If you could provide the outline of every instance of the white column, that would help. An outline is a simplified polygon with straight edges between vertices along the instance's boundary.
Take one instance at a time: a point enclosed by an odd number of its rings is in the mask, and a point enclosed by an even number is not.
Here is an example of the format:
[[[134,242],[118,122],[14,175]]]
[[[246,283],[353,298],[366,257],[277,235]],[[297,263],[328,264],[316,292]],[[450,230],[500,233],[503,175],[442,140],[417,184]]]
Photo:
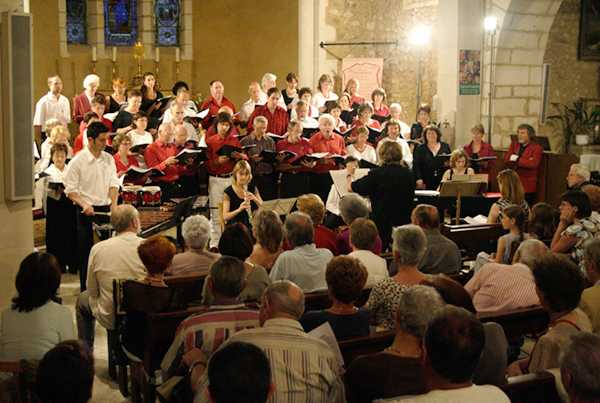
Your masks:
[[[443,21],[443,24],[438,24],[434,27],[434,33],[437,37],[437,63],[438,67],[437,76],[437,98],[435,105],[437,109],[436,116],[440,123],[447,119],[453,127],[455,123],[455,114],[457,109],[458,81],[458,0],[446,0],[438,2],[438,21]]]
[[[314,35],[315,31],[314,6],[315,0],[298,0],[298,16],[299,20],[298,27],[298,73],[300,82],[300,86],[308,86],[313,87],[314,65],[314,47],[315,39]]]

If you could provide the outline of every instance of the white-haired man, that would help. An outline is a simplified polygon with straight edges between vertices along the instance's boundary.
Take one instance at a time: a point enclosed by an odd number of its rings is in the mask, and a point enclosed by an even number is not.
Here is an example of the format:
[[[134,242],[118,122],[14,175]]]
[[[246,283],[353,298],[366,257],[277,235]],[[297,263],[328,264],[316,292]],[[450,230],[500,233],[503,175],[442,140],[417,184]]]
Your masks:
[[[185,245],[185,251],[175,255],[171,265],[167,270],[166,275],[179,275],[208,274],[211,265],[219,258],[220,254],[209,252],[207,249],[211,229],[209,220],[205,217],[201,215],[195,215],[187,218],[182,225],[182,234]]]
[[[567,186],[569,190],[581,190],[582,187],[589,184],[591,173],[587,166],[580,164],[572,164],[570,168],[569,172],[566,178],[567,182]]]
[[[261,81],[261,85],[260,100],[259,104],[264,105],[267,101],[269,96],[268,93],[271,88],[276,88],[276,84],[277,76],[272,73],[268,72],[263,75]],[[277,105],[281,107],[287,111],[287,107],[283,98],[283,96],[277,100]]]

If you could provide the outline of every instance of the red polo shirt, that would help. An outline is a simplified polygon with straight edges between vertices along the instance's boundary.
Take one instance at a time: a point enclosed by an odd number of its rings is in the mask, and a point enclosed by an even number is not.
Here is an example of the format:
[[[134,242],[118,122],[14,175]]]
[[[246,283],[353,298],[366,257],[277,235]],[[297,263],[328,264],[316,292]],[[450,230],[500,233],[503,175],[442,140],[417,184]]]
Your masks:
[[[293,152],[297,154],[297,156],[289,159],[287,162],[292,163],[299,159],[304,155],[312,153],[312,149],[309,142],[306,138],[301,137],[297,143],[288,143],[287,138],[279,141],[276,146],[277,152],[285,151],[289,151]],[[306,171],[309,169],[302,166],[298,168],[298,171]]]
[[[125,171],[131,166],[133,166],[138,167],[139,165],[138,161],[134,155],[128,155],[127,158],[127,164],[121,161],[121,157],[120,157],[119,153],[114,153],[113,157],[115,161],[117,173],[118,174]]]
[[[200,112],[208,108],[209,110],[207,115],[202,121],[202,125],[205,129],[210,126],[212,119],[218,114],[218,110],[224,106],[228,106],[235,114],[236,110],[235,105],[228,99],[224,95],[220,103],[219,103],[211,96],[203,102],[200,107]]]
[[[207,138],[206,140],[207,146],[207,154],[208,160],[206,164],[207,171],[212,175],[221,175],[230,173],[232,171],[236,161],[230,158],[227,162],[220,164],[218,162],[218,150],[225,145],[230,145],[238,147],[241,147],[238,137],[233,135],[231,132],[224,138],[217,134]]]
[[[268,119],[267,132],[275,134],[282,135],[286,133],[289,120],[288,114],[286,110],[278,106],[276,106],[275,110],[272,114],[266,105],[255,108],[248,121],[247,132],[250,133],[253,131],[253,121],[256,116],[263,116]]]
[[[346,151],[344,138],[336,133],[332,133],[329,139],[328,139],[319,131],[310,138],[309,143],[314,153],[327,152],[333,154],[346,155]],[[336,168],[336,164],[332,162],[331,164],[322,164],[318,163],[312,171],[319,173],[324,173]]]
[[[149,168],[157,168],[161,170],[165,173],[165,176],[157,177],[154,179],[159,182],[173,182],[178,180],[180,172],[178,165],[172,165],[166,166],[164,162],[166,159],[177,154],[177,148],[173,143],[165,144],[158,140],[155,141],[155,142],[147,146],[145,150],[144,156],[146,164]]]

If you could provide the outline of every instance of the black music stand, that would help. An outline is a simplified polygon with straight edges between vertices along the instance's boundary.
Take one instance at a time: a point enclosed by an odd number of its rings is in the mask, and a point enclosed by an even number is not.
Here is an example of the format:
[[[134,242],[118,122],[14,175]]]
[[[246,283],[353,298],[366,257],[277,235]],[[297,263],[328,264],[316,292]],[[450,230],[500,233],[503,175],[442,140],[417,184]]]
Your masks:
[[[456,197],[456,224],[460,224],[461,202],[461,198],[464,196],[477,196],[484,190],[487,185],[487,181],[483,181],[479,179],[474,179],[472,180],[457,180],[442,182],[440,188],[440,197]]]

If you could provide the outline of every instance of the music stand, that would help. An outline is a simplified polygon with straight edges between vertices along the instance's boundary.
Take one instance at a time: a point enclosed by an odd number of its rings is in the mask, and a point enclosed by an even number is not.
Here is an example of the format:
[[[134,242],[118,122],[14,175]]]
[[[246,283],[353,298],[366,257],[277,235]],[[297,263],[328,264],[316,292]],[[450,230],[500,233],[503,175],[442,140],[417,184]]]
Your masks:
[[[474,179],[472,180],[457,180],[442,182],[440,188],[440,197],[456,197],[456,224],[460,224],[461,202],[461,198],[464,196],[476,196],[480,194],[487,185],[487,181],[483,181],[480,179]]]

